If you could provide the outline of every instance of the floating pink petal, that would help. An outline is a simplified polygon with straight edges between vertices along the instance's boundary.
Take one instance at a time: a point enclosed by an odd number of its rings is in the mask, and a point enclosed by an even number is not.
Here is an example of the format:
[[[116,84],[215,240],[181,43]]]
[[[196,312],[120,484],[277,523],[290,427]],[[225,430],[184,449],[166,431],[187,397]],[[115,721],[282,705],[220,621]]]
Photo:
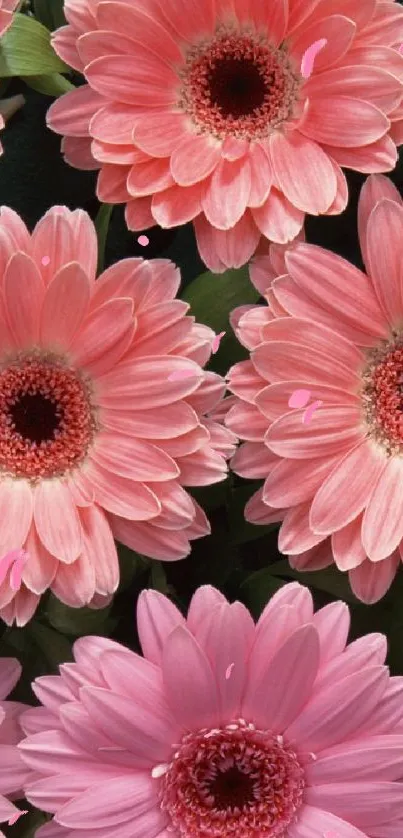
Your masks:
[[[17,813],[10,817],[8,821],[8,825],[11,826],[15,824],[19,819],[21,816],[28,813],[28,810],[19,810]]]
[[[311,391],[304,389],[296,389],[289,398],[288,403],[289,408],[300,408],[305,407],[308,403],[311,396]]]
[[[233,663],[230,664],[227,669],[225,675],[226,680],[228,680],[230,677],[232,673],[232,671],[235,665],[234,661]]]
[[[311,421],[314,411],[324,403],[320,400],[316,400],[310,405],[304,413],[303,416],[302,421],[303,423],[307,423]]]
[[[327,38],[321,38],[313,43],[305,52],[302,58],[301,67],[301,73],[304,78],[308,78],[311,74],[313,70],[314,62],[317,55],[323,48],[327,43]]]
[[[140,235],[137,240],[140,245],[145,246],[149,244],[149,240],[147,236],[145,235]]]
[[[226,334],[225,331],[221,332],[215,336],[212,342],[212,353],[215,354],[218,350],[222,337]]]
[[[44,266],[46,266],[50,264],[50,257],[46,255],[41,258],[41,264]]]

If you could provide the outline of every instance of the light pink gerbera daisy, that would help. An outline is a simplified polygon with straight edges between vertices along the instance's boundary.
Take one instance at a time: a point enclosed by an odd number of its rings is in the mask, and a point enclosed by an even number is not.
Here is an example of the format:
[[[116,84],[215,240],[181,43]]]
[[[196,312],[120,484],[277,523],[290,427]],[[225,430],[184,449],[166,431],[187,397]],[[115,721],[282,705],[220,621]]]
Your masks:
[[[203,486],[226,478],[226,459],[234,449],[235,437],[208,415],[224,395],[225,383],[219,375],[201,369],[210,357],[214,332],[187,315],[189,305],[175,298],[180,282],[180,271],[168,260],[127,259],[113,265],[95,281],[97,246],[94,226],[84,211],[55,207],[37,225],[31,237],[17,214],[3,207],[0,220],[0,615],[7,622],[22,625],[31,617],[40,596],[48,587],[67,605],[78,606],[110,596],[118,587],[119,569],[113,536],[144,555],[165,560],[181,559],[191,551],[189,541],[210,532],[206,516],[182,486]],[[15,561],[23,562],[22,574],[15,572]]]
[[[273,281],[266,295],[270,307],[254,307],[250,312],[236,312],[233,318],[239,338],[251,351],[250,360],[234,366],[230,373],[230,388],[239,400],[227,415],[226,423],[246,441],[234,456],[231,467],[244,477],[266,477],[264,486],[249,502],[245,512],[248,520],[259,522],[283,520],[279,538],[279,549],[290,556],[293,567],[315,570],[334,561],[339,569],[348,572],[353,592],[366,603],[378,600],[390,586],[403,553],[403,329],[403,279],[401,269],[403,250],[403,202],[393,184],[381,175],[373,175],[364,183],[359,202],[359,235],[367,276],[342,258],[319,247],[302,243],[283,255],[288,272]],[[308,422],[304,409],[291,409],[288,403],[293,391],[309,390],[311,402],[322,401]]]
[[[338,214],[347,206],[347,185],[341,166],[369,173],[392,170],[397,159],[395,143],[403,142],[403,58],[397,50],[403,40],[403,8],[388,0],[282,0],[271,2],[252,0],[151,0],[116,2],[94,0],[64,0],[69,25],[56,31],[52,43],[59,56],[85,75],[87,84],[55,101],[48,113],[48,126],[64,136],[63,149],[67,161],[79,168],[100,168],[97,193],[101,201],[125,204],[128,229],[139,230],[158,224],[166,229],[193,220],[200,253],[207,266],[217,272],[248,262],[263,236],[279,244],[292,240],[302,228],[305,214]],[[327,41],[316,57],[310,78],[302,76],[302,58],[316,41]]]
[[[12,658],[0,658],[0,823],[7,822],[14,822],[23,814],[11,801],[24,797],[23,787],[31,775],[16,746],[24,736],[20,723],[20,714],[28,709],[27,705],[18,702],[5,700],[18,681],[21,673],[21,667],[18,661]],[[5,838],[4,833],[0,829],[0,838]]]
[[[38,830],[36,838],[232,838],[320,838],[333,832],[340,838],[401,838],[403,827],[403,679],[390,676],[384,664],[387,649],[385,636],[373,633],[346,646],[350,615],[346,604],[336,601],[315,613],[310,590],[294,582],[283,587],[269,602],[256,625],[241,602],[230,604],[219,591],[209,586],[199,588],[193,596],[186,621],[170,600],[155,591],[142,591],[138,606],[138,627],[144,658],[103,637],[80,638],[74,645],[75,662],[60,666],[60,675],[37,678],[32,687],[43,706],[26,711],[22,721],[27,737],[19,747],[35,778],[25,786],[26,797],[35,805],[54,814],[54,821]]]
[[[8,30],[11,25],[13,18],[13,13],[16,9],[19,3],[19,0],[0,0],[0,38]]]

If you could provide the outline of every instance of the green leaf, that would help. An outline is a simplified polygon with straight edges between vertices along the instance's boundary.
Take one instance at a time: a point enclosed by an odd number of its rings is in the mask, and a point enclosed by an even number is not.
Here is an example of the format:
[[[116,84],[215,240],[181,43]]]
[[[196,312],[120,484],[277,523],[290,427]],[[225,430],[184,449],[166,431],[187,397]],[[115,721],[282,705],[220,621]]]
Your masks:
[[[247,266],[240,269],[231,269],[220,275],[216,275],[210,272],[203,273],[187,286],[182,295],[183,299],[191,305],[191,312],[197,320],[209,326],[217,332],[229,329],[229,314],[237,305],[252,304],[258,301],[259,295],[255,288],[251,285]],[[223,346],[227,336],[223,339],[220,350]]]
[[[51,31],[63,26],[67,23],[63,10],[64,6],[64,0],[33,0],[33,7],[36,19],[38,20]]]
[[[23,76],[21,77],[29,87],[40,93],[54,97],[58,97],[72,90],[76,87],[62,75],[59,73],[52,73],[47,75],[39,75]]]
[[[39,648],[41,653],[46,660],[51,670],[56,671],[61,663],[73,661],[72,644],[68,639],[58,632],[40,623],[34,619],[27,626],[25,630],[32,638]]]
[[[69,67],[60,60],[51,46],[49,30],[38,21],[31,17],[16,13],[12,25],[2,38],[0,44],[0,77],[21,76],[34,76],[52,73],[69,72]]]
[[[166,595],[169,591],[169,586],[167,580],[166,574],[163,566],[161,562],[154,560],[151,564],[150,580],[152,588]]]
[[[113,206],[109,204],[101,204],[95,220],[95,224],[98,240],[98,269],[97,267],[98,274],[103,271],[106,242],[108,233],[109,225],[112,213]]]
[[[137,574],[145,573],[150,565],[150,559],[139,554],[119,542],[116,545],[119,559],[120,573],[119,593],[129,588]]]
[[[104,636],[109,634],[111,630],[111,622],[109,618],[112,603],[105,608],[101,609],[94,609],[86,607],[78,608],[72,608],[59,601],[56,597],[50,594],[44,613],[48,621],[56,630],[64,635],[66,634],[76,636],[95,634]]]
[[[269,568],[264,568],[253,573],[244,580],[240,587],[245,602],[255,618],[259,617],[265,606],[273,594],[287,583],[272,576]]]

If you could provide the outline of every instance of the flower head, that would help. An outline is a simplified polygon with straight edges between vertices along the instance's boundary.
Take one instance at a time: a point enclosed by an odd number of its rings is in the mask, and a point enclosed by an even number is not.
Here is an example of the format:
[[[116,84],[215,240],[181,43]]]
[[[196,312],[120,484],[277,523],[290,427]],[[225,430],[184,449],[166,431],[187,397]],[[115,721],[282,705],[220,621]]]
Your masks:
[[[112,535],[147,556],[170,560],[182,558],[190,551],[189,541],[210,531],[204,514],[183,487],[218,482],[226,477],[226,458],[233,452],[235,437],[211,417],[225,390],[225,383],[217,374],[202,371],[210,355],[215,333],[186,316],[189,306],[175,297],[180,283],[179,270],[168,260],[128,259],[113,265],[95,281],[97,254],[95,228],[86,213],[58,207],[51,209],[37,225],[31,237],[19,217],[6,207],[1,210],[0,279],[2,294],[0,309],[0,511],[0,616],[7,622],[22,625],[31,617],[40,595],[49,587],[66,605],[79,606],[111,596],[119,582],[117,554]],[[17,567],[10,557],[22,549],[25,559]],[[185,378],[170,380],[177,370],[189,373]]]
[[[21,667],[18,661],[12,658],[0,658],[0,796],[0,823],[16,820],[23,813],[10,801],[24,797],[23,789],[24,783],[30,778],[31,772],[27,767],[16,746],[23,737],[23,731],[20,725],[20,715],[28,709],[27,705],[18,702],[5,700],[16,684],[21,674]],[[5,838],[4,833],[0,829],[0,838]]]
[[[59,56],[84,74],[87,84],[66,94],[49,108],[48,125],[63,136],[64,158],[78,168],[99,168],[98,197],[105,202],[125,203],[128,228],[137,231],[157,224],[169,228],[193,220],[200,253],[207,265],[216,272],[248,262],[262,237],[281,244],[291,241],[302,228],[305,214],[338,214],[345,208],[348,196],[342,166],[369,173],[393,169],[396,161],[396,143],[403,141],[403,57],[397,50],[403,40],[403,11],[397,3],[378,0],[333,0],[257,2],[242,0],[199,0],[191,5],[185,0],[147,0],[142,4],[88,0],[64,0],[68,25],[55,32],[52,43]],[[307,51],[318,42],[322,45],[307,79],[300,70]]]
[[[232,315],[238,336],[251,351],[250,360],[232,367],[229,387],[238,398],[225,421],[245,441],[231,463],[236,472],[246,477],[266,477],[263,488],[250,500],[245,512],[249,520],[260,522],[282,520],[278,547],[289,556],[293,566],[302,569],[318,569],[334,561],[340,570],[347,571],[355,594],[367,603],[381,598],[393,580],[403,549],[403,500],[401,495],[403,438],[402,388],[403,372],[403,299],[401,265],[402,258],[403,202],[392,183],[379,174],[369,177],[362,190],[359,205],[359,231],[366,275],[345,260],[319,247],[302,242],[284,254],[287,273],[272,281],[266,295],[270,307],[257,307]],[[298,389],[307,389],[320,403],[308,425],[302,421],[304,410],[289,409],[289,397]]]
[[[75,663],[60,666],[60,675],[37,678],[32,687],[43,706],[29,710],[22,718],[27,737],[19,748],[36,777],[25,786],[28,800],[55,815],[53,822],[37,832],[38,838],[141,838],[231,838],[302,838],[334,831],[344,838],[387,838],[403,827],[402,777],[403,773],[403,686],[385,668],[386,643],[383,635],[373,634],[346,645],[350,617],[345,603],[335,602],[314,614],[310,591],[296,583],[286,585],[270,600],[256,626],[246,608],[238,602],[230,605],[220,592],[208,586],[196,590],[186,620],[167,598],[152,590],[141,592],[138,607],[138,627],[144,658],[102,637],[79,638],[74,647]]]

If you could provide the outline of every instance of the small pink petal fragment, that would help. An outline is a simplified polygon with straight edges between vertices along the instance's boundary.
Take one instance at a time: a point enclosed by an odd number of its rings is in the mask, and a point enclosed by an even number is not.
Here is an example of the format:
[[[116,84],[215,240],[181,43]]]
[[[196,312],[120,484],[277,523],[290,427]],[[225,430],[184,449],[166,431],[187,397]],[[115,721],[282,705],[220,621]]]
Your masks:
[[[145,246],[149,244],[149,240],[147,236],[145,235],[140,235],[137,240],[140,245]]]
[[[28,813],[28,810],[19,810],[16,814],[12,815],[10,819],[8,821],[8,825],[11,826],[15,824],[21,816]]]
[[[398,51],[399,53],[403,55],[403,43],[402,43],[399,48]]]
[[[231,663],[226,670],[225,677],[227,681],[230,677],[235,664],[233,663]]]
[[[311,396],[311,391],[304,389],[296,389],[291,395],[288,402],[288,406],[291,408],[300,408],[305,407],[308,403]]]
[[[317,54],[326,46],[327,42],[327,38],[323,38],[314,42],[305,52],[302,58],[301,69],[301,73],[304,78],[309,78],[313,70],[314,62]]]
[[[311,421],[314,411],[323,404],[323,400],[316,400],[310,405],[304,413],[302,420],[303,423],[308,423]]]
[[[189,378],[195,375],[194,371],[188,368],[187,369],[177,370],[172,373],[168,376],[168,380],[170,381],[174,381],[181,380],[187,378]]]
[[[161,764],[154,767],[151,772],[151,775],[153,779],[157,779],[166,774],[169,768],[169,764]]]
[[[222,332],[221,332],[215,336],[212,342],[211,349],[212,347],[212,353],[214,354],[218,351],[220,343],[222,338],[227,333],[224,331]]]
[[[50,257],[48,256],[43,256],[41,260],[41,264],[44,266],[46,266],[50,264]]]

